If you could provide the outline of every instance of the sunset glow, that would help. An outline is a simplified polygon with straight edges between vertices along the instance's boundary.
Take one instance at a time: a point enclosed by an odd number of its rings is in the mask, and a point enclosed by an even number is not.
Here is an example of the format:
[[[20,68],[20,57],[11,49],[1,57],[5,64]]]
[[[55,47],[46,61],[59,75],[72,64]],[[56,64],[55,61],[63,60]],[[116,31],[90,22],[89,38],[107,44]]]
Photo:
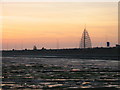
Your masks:
[[[116,46],[114,45],[118,43],[118,26],[117,28],[118,20],[118,12],[117,8],[118,8],[117,2],[41,2],[37,3],[29,2],[7,3],[0,3],[2,6],[2,11],[3,9],[2,15],[3,25],[2,23],[3,29],[2,27],[3,33],[2,32],[3,38],[2,36],[3,43],[2,41],[3,49],[14,49],[12,48],[19,49],[23,49],[27,48],[29,49],[33,48],[33,45],[35,45],[39,48],[45,47],[46,48],[57,48],[57,41],[59,41],[59,48],[78,48],[81,39],[82,33],[84,29],[86,24],[87,31],[89,32],[92,42],[93,47],[95,47],[100,46],[98,47],[106,46],[106,42],[109,41],[111,44],[111,46]]]

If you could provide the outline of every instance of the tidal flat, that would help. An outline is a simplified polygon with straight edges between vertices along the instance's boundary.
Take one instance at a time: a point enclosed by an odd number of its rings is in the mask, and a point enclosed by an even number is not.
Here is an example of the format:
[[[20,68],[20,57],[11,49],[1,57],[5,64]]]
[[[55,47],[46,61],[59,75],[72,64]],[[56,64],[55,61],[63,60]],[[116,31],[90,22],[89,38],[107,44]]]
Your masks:
[[[71,89],[90,88],[120,88],[120,84],[119,86],[120,80],[120,75],[118,65],[119,61],[111,60],[96,60],[88,59],[90,60],[82,59],[77,59],[57,58],[48,58],[22,57],[3,57],[2,60],[2,88],[3,90],[10,89]]]

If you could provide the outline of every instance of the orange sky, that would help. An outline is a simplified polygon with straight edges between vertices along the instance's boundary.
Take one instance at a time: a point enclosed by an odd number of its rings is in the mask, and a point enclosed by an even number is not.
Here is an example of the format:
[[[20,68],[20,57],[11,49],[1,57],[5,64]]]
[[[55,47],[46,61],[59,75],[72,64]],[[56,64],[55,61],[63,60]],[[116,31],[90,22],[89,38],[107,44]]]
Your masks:
[[[117,14],[118,13],[117,8],[117,2],[47,2],[31,3],[27,2],[21,3],[9,3],[5,2],[7,3],[1,3],[2,7],[2,21],[3,21],[2,25],[3,37],[2,36],[3,44],[3,49],[9,49],[16,48],[14,49],[28,48],[32,48],[34,44],[35,45],[39,48],[43,47],[50,48],[56,48],[57,46],[57,40],[59,40],[59,47],[62,48],[74,48],[79,47],[79,43],[82,35],[83,30],[86,23],[87,29],[91,37],[93,47],[94,46],[104,46],[106,45],[105,41],[109,41],[111,42],[111,46],[114,46],[117,42],[118,38],[117,40],[118,34],[117,36],[118,30],[117,25],[118,21]]]

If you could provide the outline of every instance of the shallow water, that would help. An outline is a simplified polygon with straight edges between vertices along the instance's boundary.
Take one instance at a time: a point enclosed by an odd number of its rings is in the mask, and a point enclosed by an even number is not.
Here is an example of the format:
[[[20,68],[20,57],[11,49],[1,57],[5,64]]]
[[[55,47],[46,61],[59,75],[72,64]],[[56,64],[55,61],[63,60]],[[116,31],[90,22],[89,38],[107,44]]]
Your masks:
[[[2,85],[3,89],[10,89],[8,88],[17,89],[22,89],[26,88],[33,89],[55,88],[93,88],[110,87],[114,87],[119,88],[120,78],[119,79],[120,74],[118,73],[119,71],[118,65],[119,61],[109,60],[90,60],[76,59],[58,58],[39,58],[11,57],[3,57],[2,60],[2,68],[3,72],[2,81],[3,81]]]

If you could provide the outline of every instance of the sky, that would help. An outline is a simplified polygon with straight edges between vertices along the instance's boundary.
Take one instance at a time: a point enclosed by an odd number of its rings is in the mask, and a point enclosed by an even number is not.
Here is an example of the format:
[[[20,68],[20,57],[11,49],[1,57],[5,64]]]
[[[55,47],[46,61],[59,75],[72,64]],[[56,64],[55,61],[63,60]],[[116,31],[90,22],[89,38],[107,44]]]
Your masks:
[[[0,4],[2,7],[2,11],[0,19],[2,19],[2,24],[0,24],[2,28],[2,45],[3,49],[23,49],[27,48],[28,49],[32,49],[35,44],[40,49],[43,47],[50,49],[51,48],[57,48],[59,43],[59,48],[78,48],[80,43],[81,37],[86,23],[86,28],[90,35],[92,42],[92,46],[95,47],[101,47],[106,46],[106,42],[109,41],[111,44],[111,46],[116,46],[114,45],[118,43],[118,25],[117,27],[118,21],[118,3],[116,2],[5,2]]]
[[[3,2],[119,2],[119,0],[0,0]]]

